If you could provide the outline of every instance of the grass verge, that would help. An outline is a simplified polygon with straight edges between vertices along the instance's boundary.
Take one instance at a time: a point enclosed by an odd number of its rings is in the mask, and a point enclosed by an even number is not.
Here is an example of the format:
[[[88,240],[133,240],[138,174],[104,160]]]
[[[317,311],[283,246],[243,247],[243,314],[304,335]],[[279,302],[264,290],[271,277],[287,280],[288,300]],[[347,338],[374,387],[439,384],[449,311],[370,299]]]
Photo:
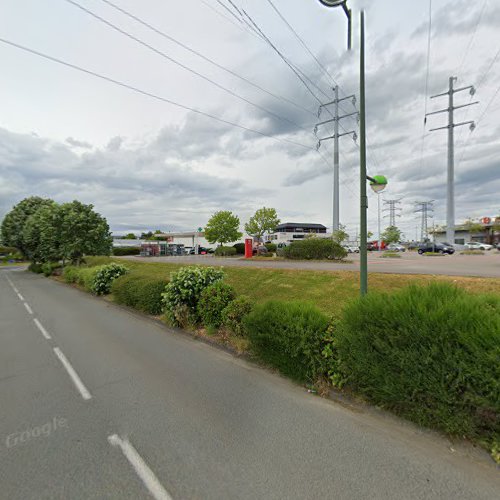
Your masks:
[[[232,267],[224,267],[226,277],[224,281],[234,287],[237,296],[244,295],[257,304],[272,300],[294,301],[299,300],[311,303],[330,316],[338,317],[344,307],[349,301],[359,296],[359,273],[351,271],[321,271]],[[395,291],[412,284],[420,284],[424,285],[436,282],[448,282],[474,293],[500,293],[500,278],[486,278],[420,275],[369,273],[369,286],[371,290],[388,291]],[[171,273],[187,264],[144,262],[136,260],[127,260],[126,265],[138,276],[168,280]],[[91,257],[86,260],[89,265],[99,265],[114,261],[124,263],[122,259],[115,259],[107,257]]]

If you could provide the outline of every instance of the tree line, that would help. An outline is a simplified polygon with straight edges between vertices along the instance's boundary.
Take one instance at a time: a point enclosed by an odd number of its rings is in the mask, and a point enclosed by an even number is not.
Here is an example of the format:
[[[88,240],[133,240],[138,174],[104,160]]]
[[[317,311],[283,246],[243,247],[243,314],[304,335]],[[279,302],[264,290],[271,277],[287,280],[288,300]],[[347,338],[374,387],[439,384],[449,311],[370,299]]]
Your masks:
[[[76,200],[66,203],[59,204],[50,199],[33,196],[20,201],[4,218],[1,227],[1,238],[4,245],[15,247],[34,263],[57,262],[79,264],[84,255],[110,255],[112,248],[112,239],[109,227],[105,218],[93,210],[93,204],[84,204]]]

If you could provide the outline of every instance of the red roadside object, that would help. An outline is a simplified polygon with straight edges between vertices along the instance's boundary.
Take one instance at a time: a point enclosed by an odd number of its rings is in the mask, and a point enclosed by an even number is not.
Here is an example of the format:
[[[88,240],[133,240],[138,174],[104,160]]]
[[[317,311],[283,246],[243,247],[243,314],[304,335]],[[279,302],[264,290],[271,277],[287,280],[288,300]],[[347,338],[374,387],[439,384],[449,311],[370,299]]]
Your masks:
[[[253,249],[253,240],[250,238],[246,238],[245,241],[245,258],[250,258],[252,257]]]

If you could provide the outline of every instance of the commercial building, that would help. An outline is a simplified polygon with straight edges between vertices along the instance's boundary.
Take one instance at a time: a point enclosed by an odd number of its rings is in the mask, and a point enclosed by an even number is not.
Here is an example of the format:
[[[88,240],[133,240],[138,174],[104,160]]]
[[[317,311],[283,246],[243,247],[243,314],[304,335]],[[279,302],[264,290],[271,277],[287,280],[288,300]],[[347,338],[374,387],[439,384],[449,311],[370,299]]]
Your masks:
[[[266,236],[265,240],[277,244],[284,244],[303,239],[309,235],[314,234],[320,237],[327,237],[327,229],[324,225],[315,223],[306,223],[286,222],[277,226],[274,232]]]
[[[472,222],[477,229],[482,229],[479,231],[470,231],[470,222],[460,224],[455,227],[455,241],[449,243],[459,245],[463,245],[469,242],[475,242],[491,244],[496,244],[500,243],[500,217],[484,217]],[[446,242],[446,227],[438,227],[433,231],[435,242]]]

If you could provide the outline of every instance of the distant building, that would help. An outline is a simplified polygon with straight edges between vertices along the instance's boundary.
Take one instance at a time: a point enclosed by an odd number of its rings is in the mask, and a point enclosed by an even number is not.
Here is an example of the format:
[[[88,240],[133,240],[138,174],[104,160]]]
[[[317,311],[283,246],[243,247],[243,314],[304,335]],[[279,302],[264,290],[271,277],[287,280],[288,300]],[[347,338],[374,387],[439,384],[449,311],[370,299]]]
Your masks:
[[[277,244],[284,243],[291,243],[291,242],[303,239],[311,234],[315,234],[321,237],[326,237],[327,229],[324,225],[315,223],[306,223],[286,222],[277,226],[274,232],[265,237],[266,241]]]
[[[449,243],[459,245],[463,245],[469,242],[475,242],[493,244],[498,244],[500,241],[500,231],[495,231],[495,227],[500,226],[500,217],[485,217],[473,222],[482,226],[482,231],[478,232],[470,232],[465,223],[455,226],[455,241]],[[446,227],[443,226],[435,229],[433,233],[436,242],[446,242]]]

